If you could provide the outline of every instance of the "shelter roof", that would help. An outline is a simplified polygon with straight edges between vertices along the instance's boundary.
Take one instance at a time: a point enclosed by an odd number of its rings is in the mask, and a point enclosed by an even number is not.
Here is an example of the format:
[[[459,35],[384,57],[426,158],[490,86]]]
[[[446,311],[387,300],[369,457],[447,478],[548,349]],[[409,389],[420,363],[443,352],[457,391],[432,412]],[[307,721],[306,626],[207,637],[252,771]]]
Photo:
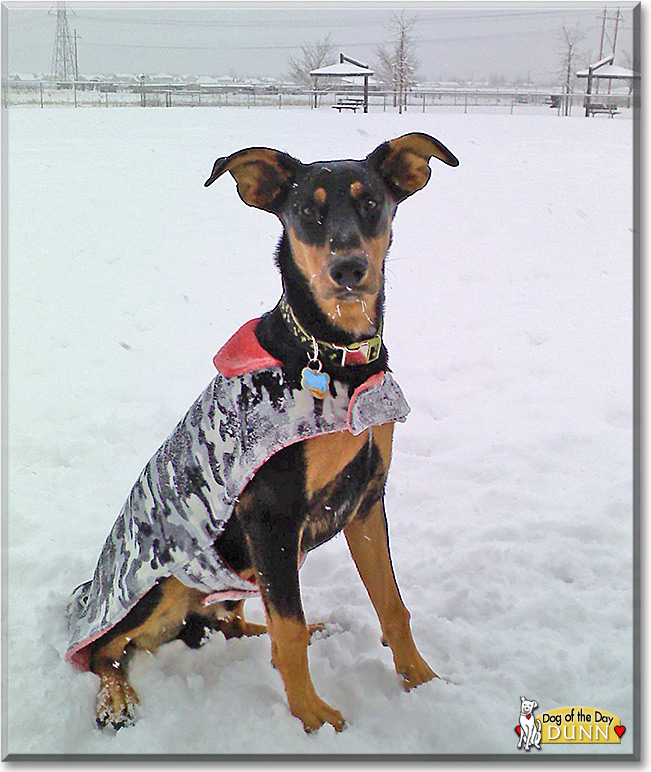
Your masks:
[[[310,76],[318,77],[321,76],[340,77],[363,76],[370,76],[374,75],[374,71],[368,68],[359,66],[348,62],[341,62],[314,70],[310,72]]]
[[[642,76],[632,70],[617,65],[607,64],[593,69],[593,77],[608,79],[638,79]],[[577,72],[576,75],[580,78],[587,78],[589,75],[589,69],[585,69]]]

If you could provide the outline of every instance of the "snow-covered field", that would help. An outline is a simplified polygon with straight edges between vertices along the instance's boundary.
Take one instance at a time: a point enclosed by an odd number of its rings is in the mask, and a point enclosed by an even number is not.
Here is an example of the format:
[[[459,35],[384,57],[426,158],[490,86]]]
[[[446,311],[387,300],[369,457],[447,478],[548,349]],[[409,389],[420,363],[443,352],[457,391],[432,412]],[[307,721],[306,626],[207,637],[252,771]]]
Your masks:
[[[633,752],[632,581],[632,122],[626,118],[562,119],[554,114],[334,114],[334,110],[84,109],[11,109],[9,116],[9,474],[7,643],[9,660],[4,754],[516,754],[520,696],[536,699],[540,711],[571,705],[595,706],[616,714],[627,728],[620,745],[545,745],[536,755]],[[309,651],[313,680],[322,697],[345,713],[349,728],[337,735],[329,725],[309,737],[288,711],[280,677],[270,666],[268,638],[226,641],[217,634],[197,652],[178,642],[132,659],[132,681],[142,700],[138,725],[113,734],[94,728],[95,675],[75,673],[61,658],[66,645],[65,610],[70,590],[91,576],[100,547],[138,472],[212,376],[212,355],[239,325],[275,305],[281,287],[271,256],[280,231],[275,217],[242,205],[229,176],[204,189],[214,158],[250,145],[277,146],[306,161],[364,156],[385,139],[413,130],[434,134],[461,159],[456,170],[433,160],[431,184],[400,206],[387,273],[386,338],[393,370],[413,408],[408,422],[398,428],[387,500],[394,565],[420,650],[436,671],[447,677],[404,694],[342,536],[311,554],[301,573],[307,618],[326,622],[331,635],[314,640]],[[261,604],[249,601],[249,617],[262,621]]]

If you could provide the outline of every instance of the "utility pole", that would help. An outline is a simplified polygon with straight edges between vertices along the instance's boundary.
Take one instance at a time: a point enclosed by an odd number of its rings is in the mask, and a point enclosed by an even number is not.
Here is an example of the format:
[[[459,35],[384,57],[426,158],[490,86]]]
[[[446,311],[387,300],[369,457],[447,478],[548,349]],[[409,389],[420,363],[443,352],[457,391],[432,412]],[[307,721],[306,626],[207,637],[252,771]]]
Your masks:
[[[73,30],[74,40],[74,64],[75,80],[78,80],[79,75],[78,60],[78,52],[77,41],[78,37],[77,30],[75,29]]]
[[[607,6],[603,11],[599,59],[601,60],[607,55],[605,52],[605,44],[610,48],[614,60],[616,50],[619,22],[624,19],[618,7],[615,16],[608,16]],[[614,28],[612,36],[609,34],[607,22],[614,22]],[[609,79],[608,86],[608,93],[611,93],[612,80]],[[598,93],[599,84],[599,80],[597,77],[595,92]]]
[[[57,22],[52,61],[52,77],[58,82],[68,82],[77,80],[78,75],[71,37],[68,24],[67,15],[68,10],[66,6],[65,2],[56,2],[56,8]],[[47,15],[52,15],[54,8],[51,8]]]
[[[599,60],[603,59],[603,50],[605,34],[607,13],[607,8],[605,5],[604,10],[602,24],[599,55]]]

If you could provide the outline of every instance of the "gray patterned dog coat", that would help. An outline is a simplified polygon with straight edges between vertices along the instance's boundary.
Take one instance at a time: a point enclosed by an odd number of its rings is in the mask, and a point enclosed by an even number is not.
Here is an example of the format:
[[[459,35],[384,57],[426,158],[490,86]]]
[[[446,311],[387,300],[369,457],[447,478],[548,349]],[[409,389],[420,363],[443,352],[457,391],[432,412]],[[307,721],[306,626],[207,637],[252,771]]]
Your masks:
[[[261,347],[254,335],[257,318],[242,326],[213,359],[218,372],[141,473],[131,491],[101,551],[92,580],[76,587],[69,608],[69,646],[65,658],[79,670],[90,669],[90,644],[116,624],[161,579],[172,575],[184,584],[207,593],[204,604],[225,600],[239,600],[258,594],[257,586],[237,575],[220,557],[212,545],[234,510],[238,497],[258,470],[272,455],[292,444],[320,435],[347,430],[356,435],[375,425],[405,420],[410,409],[397,383],[388,371],[371,377],[349,397],[347,385],[333,380],[333,391],[317,401],[307,389],[292,389],[285,381],[282,366]]]

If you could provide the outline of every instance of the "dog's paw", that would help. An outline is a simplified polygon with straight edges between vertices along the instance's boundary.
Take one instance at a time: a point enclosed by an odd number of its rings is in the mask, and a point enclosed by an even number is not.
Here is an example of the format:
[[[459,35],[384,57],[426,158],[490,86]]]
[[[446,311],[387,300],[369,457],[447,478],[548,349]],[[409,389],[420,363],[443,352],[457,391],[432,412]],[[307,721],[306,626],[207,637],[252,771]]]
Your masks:
[[[133,725],[136,720],[135,708],[139,701],[135,691],[123,677],[103,677],[97,698],[96,707],[96,724],[101,729],[110,726],[116,730]]]
[[[325,633],[326,629],[325,623],[320,622],[318,623],[313,623],[308,625],[308,630],[310,638],[316,634]],[[316,636],[319,637],[326,637],[321,635]]]
[[[315,640],[319,640],[327,638],[334,634],[339,634],[343,632],[343,629],[338,623],[317,623],[308,625],[308,630],[310,635],[310,639],[314,638]]]
[[[341,732],[345,728],[346,724],[342,714],[337,710],[329,705],[315,694],[312,694],[309,699],[304,700],[297,704],[290,705],[290,709],[293,715],[302,721],[304,728],[307,733],[311,733],[316,731],[326,723],[331,724],[337,732]]]
[[[431,668],[417,651],[414,657],[409,663],[396,663],[396,669],[402,680],[402,685],[405,690],[408,691],[439,676],[431,669]]]

